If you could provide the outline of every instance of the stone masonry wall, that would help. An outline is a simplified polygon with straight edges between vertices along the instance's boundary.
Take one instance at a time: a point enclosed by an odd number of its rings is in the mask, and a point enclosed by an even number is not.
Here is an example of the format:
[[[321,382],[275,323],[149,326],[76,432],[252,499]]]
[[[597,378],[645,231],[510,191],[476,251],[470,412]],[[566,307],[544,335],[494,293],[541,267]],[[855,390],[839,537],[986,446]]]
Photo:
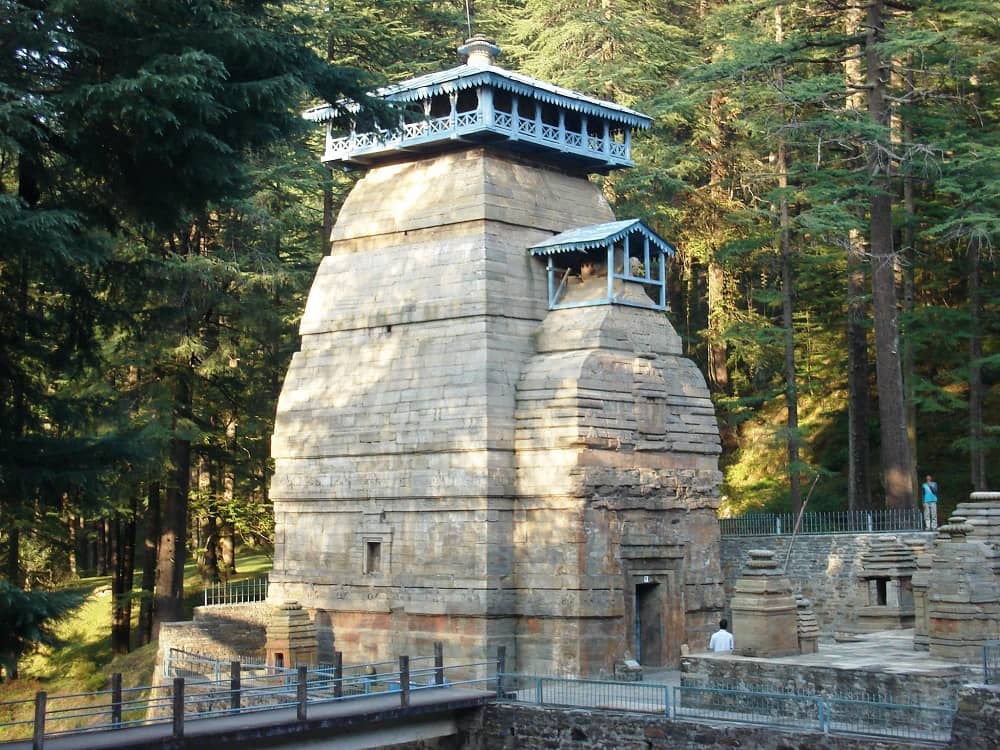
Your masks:
[[[786,573],[792,582],[794,590],[811,600],[822,633],[829,635],[838,630],[849,629],[855,625],[857,610],[866,603],[866,593],[858,577],[861,570],[861,557],[870,544],[873,534],[802,535],[795,539]],[[749,537],[721,537],[721,558],[727,606],[732,597],[733,587],[747,561],[749,549],[774,549],[780,568],[784,563],[791,536],[753,536]],[[929,546],[935,536],[929,532],[896,532],[889,535],[914,548]]]
[[[692,750],[742,748],[762,750],[910,750],[912,743],[843,737],[808,733],[789,733],[761,727],[708,725],[674,721],[660,717],[505,705],[488,705],[465,721],[460,728],[465,736],[463,750],[579,750],[599,748],[610,750]]]
[[[516,592],[512,586],[515,388],[523,364],[535,350],[532,335],[546,312],[545,268],[525,250],[535,242],[570,227],[612,220],[615,216],[597,186],[582,179],[478,149],[375,167],[354,187],[337,220],[331,252],[318,271],[301,324],[302,343],[291,364],[279,400],[272,446],[276,467],[271,489],[276,521],[276,547],[270,594],[274,601],[297,600],[331,625],[338,648],[351,661],[392,658],[441,639],[450,658],[476,662],[505,644],[513,655]]]
[[[219,605],[196,607],[192,621],[162,623],[160,627],[154,679],[161,679],[163,666],[171,648],[222,660],[226,660],[241,656],[264,656],[267,617],[271,608],[263,602],[229,605]]]
[[[693,687],[729,687],[795,693],[803,695],[827,695],[831,697],[860,700],[875,697],[886,702],[951,707],[955,705],[959,689],[976,674],[960,665],[932,673],[912,673],[857,669],[851,669],[783,663],[779,660],[759,659],[735,659],[689,656],[681,660],[681,683]]]
[[[715,516],[720,478],[717,468],[719,434],[705,382],[694,364],[680,356],[680,341],[665,317],[651,310],[607,305],[550,311],[538,332],[535,356],[527,364],[518,383],[516,444],[518,488],[514,522],[515,556],[514,581],[519,591],[516,664],[522,670],[589,675],[611,674],[614,661],[629,652],[647,666],[675,665],[684,643],[705,639],[722,606],[721,574],[717,562],[718,526]]]
[[[966,685],[958,694],[958,710],[954,721],[950,747],[962,750],[996,750],[1000,745],[1000,686],[990,685]]]

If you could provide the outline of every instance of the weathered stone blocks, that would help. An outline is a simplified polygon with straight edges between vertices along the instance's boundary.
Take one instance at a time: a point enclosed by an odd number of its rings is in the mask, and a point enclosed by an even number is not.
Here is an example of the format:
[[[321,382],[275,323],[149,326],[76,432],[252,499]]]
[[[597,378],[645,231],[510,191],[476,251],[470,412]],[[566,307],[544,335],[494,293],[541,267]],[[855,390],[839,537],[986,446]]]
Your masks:
[[[734,586],[734,595],[731,603],[732,623],[737,653],[747,656],[774,657],[799,653],[797,607],[790,580],[777,567],[772,550],[752,550],[748,553],[750,558],[741,577]]]
[[[704,380],[694,365],[680,356],[680,341],[663,314],[619,305],[548,312],[544,266],[526,252],[530,245],[561,230],[614,219],[596,184],[485,149],[472,149],[375,167],[353,188],[334,227],[332,250],[319,269],[303,318],[301,350],[294,357],[280,397],[272,448],[276,469],[271,490],[276,520],[276,558],[271,580],[271,601],[298,600],[315,613],[321,637],[351,660],[392,658],[441,639],[452,657],[480,661],[504,644],[513,667],[563,673],[605,673],[632,643],[640,611],[647,618],[646,653],[658,663],[675,662],[682,642],[703,636],[721,609],[721,575],[717,566],[718,433]]]

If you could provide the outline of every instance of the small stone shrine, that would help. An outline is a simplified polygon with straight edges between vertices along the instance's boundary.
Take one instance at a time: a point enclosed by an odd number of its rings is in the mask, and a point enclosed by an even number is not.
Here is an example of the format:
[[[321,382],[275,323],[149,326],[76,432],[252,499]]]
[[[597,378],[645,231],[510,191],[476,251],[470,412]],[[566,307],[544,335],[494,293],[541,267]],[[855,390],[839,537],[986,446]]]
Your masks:
[[[968,525],[972,527],[970,539],[981,541],[994,547],[1000,547],[1000,492],[971,492],[969,501],[958,504],[954,514],[965,518]],[[1000,556],[996,556],[994,564],[994,571],[1000,576]]]
[[[914,604],[912,586],[912,578],[917,569],[915,556],[911,548],[899,542],[895,536],[875,536],[861,556],[862,567],[859,577],[866,594],[866,602],[857,613],[857,625],[860,630],[870,632],[892,629],[902,629],[914,627]]]
[[[748,563],[741,576],[735,583],[731,602],[732,626],[737,654],[745,656],[774,657],[798,654],[799,650],[797,603],[790,580],[778,568],[773,550],[750,550]]]
[[[797,611],[797,633],[799,649],[799,653],[804,654],[817,653],[820,628],[816,614],[812,609],[810,600],[797,594],[795,598]]]
[[[641,113],[507,70],[496,64],[497,46],[478,36],[463,46],[464,65],[401,82],[376,93],[399,112],[398,128],[337,136],[331,121],[351,103],[315,107],[305,117],[327,127],[324,164],[367,171],[343,204],[300,322],[301,343],[283,383],[272,442],[276,552],[269,597],[301,601],[347,661],[360,662],[426,653],[442,639],[450,659],[481,662],[505,645],[511,669],[564,674],[610,674],[627,650],[644,666],[677,665],[682,644],[706,642],[723,608],[718,525],[720,439],[708,388],[667,318],[667,263],[674,248],[639,219],[617,220],[599,185],[587,177],[631,166],[632,133],[652,123]]]
[[[983,643],[995,639],[1000,629],[1000,587],[996,573],[1000,549],[974,536],[975,527],[968,523],[965,516],[951,515],[947,524],[940,526],[931,555],[931,565],[927,574],[926,613],[929,650],[932,656],[972,663],[981,659]]]
[[[266,665],[281,667],[314,666],[318,663],[318,653],[316,629],[308,614],[297,601],[287,601],[281,605],[273,608],[266,623]]]

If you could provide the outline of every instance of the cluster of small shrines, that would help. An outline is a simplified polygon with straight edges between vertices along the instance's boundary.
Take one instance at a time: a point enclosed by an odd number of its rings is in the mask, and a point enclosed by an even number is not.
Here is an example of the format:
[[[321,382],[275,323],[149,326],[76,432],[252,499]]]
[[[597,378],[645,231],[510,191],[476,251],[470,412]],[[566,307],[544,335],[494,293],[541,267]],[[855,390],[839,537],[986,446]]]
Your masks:
[[[727,604],[719,561],[719,434],[706,385],[667,317],[667,262],[674,248],[639,219],[618,220],[591,175],[631,166],[632,132],[651,123],[638,112],[506,70],[495,63],[499,51],[488,39],[473,38],[460,50],[467,62],[378,92],[400,112],[398,127],[335,138],[331,123],[347,102],[316,107],[306,117],[327,125],[325,164],[367,170],[343,205],[301,322],[301,343],[283,384],[272,445],[276,544],[266,648],[268,662],[289,665],[328,660],[335,649],[354,664],[425,652],[437,641],[456,659],[480,660],[505,647],[511,669],[535,673],[609,674],[628,651],[645,666],[675,666],[685,648],[703,650],[720,616],[730,611],[738,654],[772,656],[815,651],[820,625],[771,552],[754,551]],[[1000,502],[976,497],[958,510],[927,551],[887,538],[867,551],[862,578],[869,598],[857,620],[868,629],[916,627],[915,646],[940,656],[966,660],[1000,628]]]

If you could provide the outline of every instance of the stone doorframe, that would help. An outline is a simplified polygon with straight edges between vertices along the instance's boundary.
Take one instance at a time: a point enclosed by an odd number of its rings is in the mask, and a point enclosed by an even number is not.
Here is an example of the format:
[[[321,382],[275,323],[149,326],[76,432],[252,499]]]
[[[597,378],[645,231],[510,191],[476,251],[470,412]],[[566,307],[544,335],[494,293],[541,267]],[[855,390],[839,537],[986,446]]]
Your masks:
[[[637,586],[647,584],[657,584],[663,588],[660,618],[660,635],[659,650],[662,658],[660,664],[642,663],[646,667],[661,667],[678,668],[680,660],[681,645],[686,642],[686,632],[684,590],[684,545],[662,545],[626,544],[621,545],[621,556],[624,584],[626,640],[629,651],[635,654]]]

